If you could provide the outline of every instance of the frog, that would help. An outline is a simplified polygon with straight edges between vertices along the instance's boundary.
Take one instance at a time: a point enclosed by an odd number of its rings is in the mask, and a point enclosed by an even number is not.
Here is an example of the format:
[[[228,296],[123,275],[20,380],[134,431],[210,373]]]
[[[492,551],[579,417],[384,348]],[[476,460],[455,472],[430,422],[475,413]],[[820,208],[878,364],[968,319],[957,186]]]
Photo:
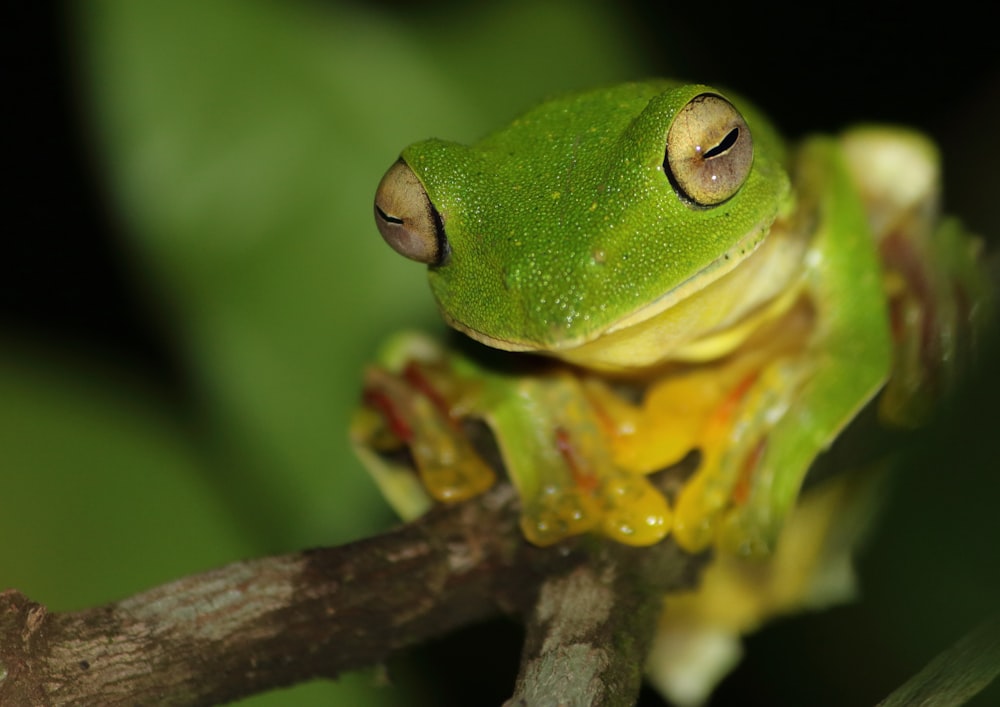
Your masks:
[[[353,445],[396,510],[410,519],[437,502],[457,502],[481,493],[505,473],[521,495],[523,534],[542,547],[591,531],[630,545],[651,545],[670,535],[690,553],[717,547],[743,556],[770,555],[812,464],[877,395],[884,419],[903,425],[918,424],[953,379],[988,301],[980,242],[938,213],[939,159],[931,141],[910,129],[860,126],[837,136],[812,136],[790,147],[753,103],[704,84],[652,79],[574,93],[547,100],[471,146],[433,138],[406,147],[378,185],[373,207],[377,228],[392,250],[426,266],[431,290],[446,323],[480,346],[436,342],[409,332],[388,342],[365,378],[364,404],[352,424]],[[672,499],[650,480],[694,451],[701,463]],[[470,420],[488,433],[470,434]]]
[[[433,138],[407,146],[376,188],[373,211],[378,231],[393,251],[426,267],[431,291],[445,322],[456,332],[449,340],[409,331],[390,337],[364,375],[363,397],[350,426],[353,447],[394,509],[408,520],[437,504],[461,502],[484,492],[505,476],[518,492],[525,540],[544,548],[585,536],[641,547],[671,539],[686,552],[713,557],[697,588],[667,598],[647,670],[654,683],[677,704],[699,704],[736,658],[738,637],[772,616],[848,599],[854,585],[848,557],[861,538],[886,464],[866,464],[852,474],[810,485],[810,471],[850,424],[868,410],[888,426],[912,428],[923,424],[974,361],[995,311],[982,242],[940,209],[940,156],[931,140],[910,128],[864,124],[787,143],[759,108],[736,93],[697,83],[657,78],[552,97],[470,146]]]

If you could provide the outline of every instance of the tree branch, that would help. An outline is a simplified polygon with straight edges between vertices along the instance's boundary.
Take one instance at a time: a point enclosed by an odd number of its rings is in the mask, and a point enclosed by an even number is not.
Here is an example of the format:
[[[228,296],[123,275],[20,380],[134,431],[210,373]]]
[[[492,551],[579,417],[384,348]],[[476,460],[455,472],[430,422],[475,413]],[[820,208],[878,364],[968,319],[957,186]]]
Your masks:
[[[666,592],[694,585],[701,561],[683,553],[673,542],[663,542],[652,548],[630,548],[603,542],[591,554],[589,561],[562,575],[548,577],[543,583],[529,623],[515,694],[504,707],[519,707],[543,705],[624,707],[634,703],[641,684],[643,668]]]
[[[516,493],[503,483],[474,501],[436,510],[417,521],[381,535],[339,547],[240,562],[199,575],[190,576],[109,605],[76,612],[52,613],[13,589],[0,594],[0,704],[41,706],[103,704],[213,705],[269,689],[379,663],[397,651],[500,613],[528,614],[543,588],[530,627],[522,674],[513,704],[551,703],[552,689],[539,683],[542,666],[577,684],[574,664],[562,661],[589,646],[604,655],[586,675],[592,695],[626,695],[625,699],[597,699],[586,704],[627,704],[634,700],[646,644],[664,587],[689,582],[695,561],[667,543],[642,551],[584,539],[543,550],[524,543],[519,529]]]

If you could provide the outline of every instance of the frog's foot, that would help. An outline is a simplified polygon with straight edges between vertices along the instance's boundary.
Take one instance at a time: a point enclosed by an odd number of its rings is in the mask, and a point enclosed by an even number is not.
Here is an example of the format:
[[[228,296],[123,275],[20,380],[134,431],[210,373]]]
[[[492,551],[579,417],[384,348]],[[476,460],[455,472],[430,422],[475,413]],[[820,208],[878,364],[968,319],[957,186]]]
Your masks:
[[[598,409],[574,370],[559,366],[520,370],[512,376],[479,366],[476,362],[412,335],[390,343],[379,365],[366,371],[364,401],[352,424],[352,442],[389,501],[404,517],[411,518],[427,509],[433,501],[456,502],[478,495],[494,484],[496,472],[505,471],[522,498],[521,528],[529,541],[543,547],[586,532],[598,532],[617,541],[636,546],[652,545],[667,536],[673,521],[669,502],[644,474],[625,468],[614,457],[613,446]]]
[[[751,484],[761,472],[761,463],[766,451],[766,443],[761,441],[740,459],[726,458],[730,455],[709,455],[704,471],[685,487],[678,504],[675,532],[678,544],[691,552],[701,551],[712,545],[727,552],[745,557],[754,556],[763,557],[772,553],[787,510],[764,504],[748,505]],[[739,464],[735,476],[721,467],[727,464],[735,466],[734,461]]]
[[[542,547],[551,545],[573,536],[593,530],[598,525],[600,518],[600,508],[596,499],[590,494],[577,487],[546,483],[532,499],[525,501],[520,522],[523,533],[530,542]]]
[[[669,533],[672,523],[672,514],[667,500],[645,477],[622,473],[608,479],[592,492],[578,486],[549,484],[543,486],[538,494],[525,503],[521,521],[522,530],[531,543],[541,546],[547,546],[576,535],[591,531],[598,532],[616,541],[633,546],[648,546],[659,542]]]
[[[732,514],[734,505],[739,502],[741,491],[740,476],[745,478],[753,473],[757,455],[752,454],[742,462],[742,472],[733,461],[733,455],[723,455],[717,450],[707,450],[703,455],[703,463],[695,475],[684,487],[679,495],[673,529],[678,545],[689,552],[700,552],[719,542],[723,529],[729,526],[728,520]]]
[[[752,473],[761,447],[758,434],[739,426],[740,418],[753,395],[758,375],[751,372],[729,391],[706,421],[698,443],[702,453],[702,462],[698,470],[680,492],[674,523],[675,539],[681,547],[691,552],[702,552],[715,542],[721,520],[740,492],[740,482]]]
[[[646,477],[627,473],[621,473],[606,481],[602,490],[602,498],[605,507],[603,515],[602,528],[603,534],[621,543],[636,546],[647,546],[660,542],[671,530],[673,518],[669,504],[661,492],[652,485]]]
[[[778,502],[771,488],[776,482],[771,445],[775,427],[787,411],[792,394],[800,384],[807,369],[787,359],[777,361],[744,377],[729,393],[707,421],[699,443],[703,457],[702,465],[679,495],[674,524],[675,538],[681,547],[692,552],[700,552],[712,545],[743,555],[765,555],[770,552],[789,507]],[[790,486],[801,481],[801,475],[792,470],[777,480]]]
[[[413,493],[413,482],[402,481],[408,472],[411,480],[415,469],[427,493],[437,501],[456,502],[470,498],[490,488],[495,481],[495,473],[475,449],[450,399],[450,373],[435,363],[412,360],[405,364],[399,374],[374,366],[365,373],[364,406],[356,418],[353,435],[356,447],[362,454],[390,502],[400,511],[400,504],[393,497]],[[371,422],[373,411],[382,425]],[[413,514],[401,512],[405,517]]]
[[[578,436],[559,426],[555,431],[555,443],[563,462],[563,469],[555,474],[545,474],[547,481],[525,505],[521,524],[527,538],[535,544],[548,545],[574,535],[593,530],[624,544],[636,546],[647,546],[657,543],[669,533],[672,523],[672,512],[665,497],[645,476],[623,470],[612,461],[606,447],[595,448],[592,437],[585,454],[577,442]]]
[[[856,595],[856,580],[852,557],[872,523],[885,491],[887,464],[881,463],[825,479],[809,489],[789,513],[773,552],[766,559],[750,561],[733,553],[716,553],[703,572],[697,589],[668,595],[645,669],[653,685],[676,705],[701,705],[735,663],[741,654],[740,637],[756,629],[767,620],[807,609],[824,608],[850,600]],[[732,515],[726,515],[722,523],[722,538],[726,537],[725,527]]]
[[[772,511],[757,509],[751,510],[744,507],[738,507],[727,511],[719,526],[716,543],[719,548],[729,553],[744,557],[766,557],[772,554],[775,549],[787,512]]]

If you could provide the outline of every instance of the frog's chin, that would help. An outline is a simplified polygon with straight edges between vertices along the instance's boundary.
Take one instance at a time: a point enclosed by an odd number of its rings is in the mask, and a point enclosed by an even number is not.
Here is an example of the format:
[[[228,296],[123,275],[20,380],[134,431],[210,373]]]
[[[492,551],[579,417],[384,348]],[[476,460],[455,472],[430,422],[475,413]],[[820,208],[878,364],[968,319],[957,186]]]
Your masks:
[[[765,222],[752,229],[736,244],[695,275],[658,298],[601,330],[570,340],[551,342],[512,341],[493,337],[447,317],[450,325],[486,345],[507,351],[527,351],[547,354],[587,368],[610,371],[626,371],[650,367],[668,360],[685,361],[711,360],[730,353],[763,324],[785,312],[798,296],[806,239],[796,237],[781,220],[773,224]]]

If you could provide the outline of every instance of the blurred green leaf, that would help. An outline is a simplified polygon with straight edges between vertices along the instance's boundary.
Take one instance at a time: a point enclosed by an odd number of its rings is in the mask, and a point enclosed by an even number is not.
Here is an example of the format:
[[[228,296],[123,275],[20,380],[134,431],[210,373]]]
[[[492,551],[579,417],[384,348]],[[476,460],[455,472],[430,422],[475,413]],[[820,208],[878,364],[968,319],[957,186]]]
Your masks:
[[[181,422],[141,385],[104,366],[71,363],[7,341],[0,354],[0,442],[5,472],[0,487],[0,537],[3,541],[0,587],[14,587],[55,610],[79,608],[109,601],[189,573],[205,569],[247,555],[251,546],[236,533],[227,506],[216,498],[207,481],[205,460]]]
[[[53,610],[69,610],[97,605],[179,577],[251,555],[253,545],[237,532],[229,509],[210,488],[204,454],[192,441],[190,431],[139,383],[103,366],[60,360],[34,349],[6,342],[0,355],[0,440],[5,472],[0,490],[0,538],[4,539],[0,575],[0,588],[14,587]],[[398,704],[399,695],[375,688],[372,678],[361,674],[345,676],[335,684],[315,683],[255,697],[249,705],[294,705],[366,704]]]
[[[628,37],[609,4],[566,0],[429,8],[412,17],[341,2],[97,0],[73,6],[87,113],[116,212],[124,222],[133,280],[156,305],[193,378],[194,404],[181,410],[107,362],[98,364],[78,351],[55,357],[49,348],[8,344],[0,351],[0,443],[5,460],[0,536],[8,540],[0,580],[58,609],[98,604],[173,578],[249,555],[333,543],[373,532],[388,521],[388,510],[346,446],[346,428],[359,391],[361,369],[383,336],[403,326],[440,327],[421,269],[395,256],[380,242],[371,220],[371,198],[381,174],[407,143],[433,135],[469,141],[544,94],[632,75]],[[319,683],[248,699],[247,704],[355,704],[403,699],[393,690],[374,690],[367,676],[355,676],[334,686]]]
[[[371,197],[382,172],[409,141],[435,134],[468,139],[495,123],[490,105],[503,104],[508,112],[537,95],[626,72],[624,33],[616,37],[600,5],[563,2],[500,5],[429,16],[405,26],[389,16],[344,3],[146,2],[104,0],[80,6],[98,137],[105,151],[112,185],[135,237],[134,250],[171,312],[173,326],[204,391],[227,476],[225,482],[247,526],[269,550],[358,536],[384,523],[384,505],[348,453],[344,431],[358,391],[359,373],[379,338],[402,325],[439,326],[421,270],[387,252],[371,224]],[[502,58],[517,57],[514,67],[545,66],[547,70],[514,72]]]

